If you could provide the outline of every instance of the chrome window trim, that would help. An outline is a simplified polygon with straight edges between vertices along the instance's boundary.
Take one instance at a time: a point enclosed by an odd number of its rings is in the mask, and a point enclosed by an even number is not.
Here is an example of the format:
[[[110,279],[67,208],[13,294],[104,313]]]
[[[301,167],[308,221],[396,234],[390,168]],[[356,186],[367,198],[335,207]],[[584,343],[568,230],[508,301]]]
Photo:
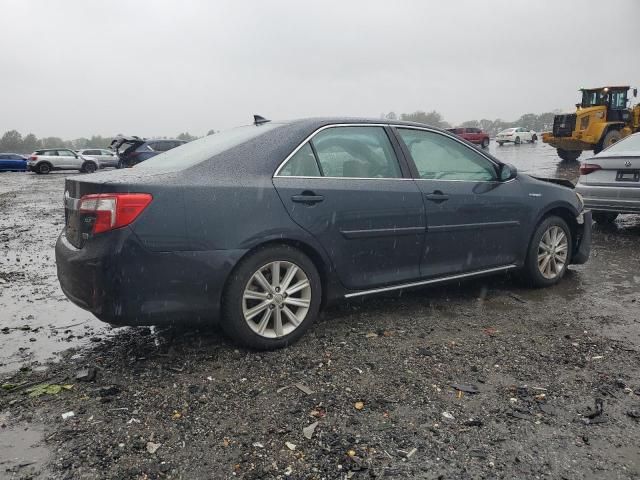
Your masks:
[[[317,129],[308,136],[280,163],[272,177],[273,178],[321,179],[368,180],[412,180],[435,181],[485,183],[507,183],[516,179],[513,179],[506,182],[501,182],[498,177],[494,180],[459,180],[431,179],[396,177],[343,177],[321,176],[294,176],[280,175],[280,172],[288,161],[308,142],[316,135],[322,131],[330,128],[345,127],[385,127],[409,129],[426,131],[442,135],[451,139],[484,158],[496,167],[500,167],[497,163],[479,151],[462,142],[456,135],[449,132],[443,132],[433,128],[417,126],[387,123],[337,123],[335,124],[325,125]]]
[[[498,267],[497,267],[471,272],[432,279],[415,282],[400,284],[392,286],[359,291],[343,295],[345,298],[349,298],[391,291],[438,283],[480,275],[493,273],[517,268],[517,265],[512,264]]]
[[[326,176],[310,177],[301,177],[280,175],[280,172],[286,163],[308,142],[316,135],[322,131],[330,128],[349,127],[386,127],[390,126],[389,124],[377,123],[340,123],[336,124],[331,124],[320,127],[313,132],[300,143],[280,164],[271,178],[319,178],[336,179],[340,178],[347,179],[388,180],[411,180],[411,178],[395,177],[388,178],[370,177],[330,177]],[[398,161],[398,167],[400,168],[399,160],[396,155],[396,161]],[[390,144],[392,144],[391,139],[389,139]]]

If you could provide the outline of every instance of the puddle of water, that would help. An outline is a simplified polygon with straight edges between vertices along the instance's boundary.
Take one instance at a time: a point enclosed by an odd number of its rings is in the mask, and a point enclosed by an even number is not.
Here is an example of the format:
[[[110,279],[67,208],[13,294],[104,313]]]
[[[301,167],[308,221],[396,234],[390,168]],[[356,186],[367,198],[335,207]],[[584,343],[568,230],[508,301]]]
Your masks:
[[[40,425],[19,425],[11,427],[0,428],[0,478],[13,479],[31,478],[36,479],[44,479],[49,476],[42,470],[50,455],[49,450],[42,445],[43,434],[44,430]]]

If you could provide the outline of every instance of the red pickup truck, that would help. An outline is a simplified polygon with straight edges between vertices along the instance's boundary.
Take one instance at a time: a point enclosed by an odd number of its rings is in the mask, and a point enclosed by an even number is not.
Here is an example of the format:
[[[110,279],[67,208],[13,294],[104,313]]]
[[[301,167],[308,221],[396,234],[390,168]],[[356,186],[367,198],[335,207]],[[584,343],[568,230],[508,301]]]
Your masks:
[[[480,145],[484,148],[488,147],[490,142],[489,135],[484,132],[478,128],[462,128],[454,128],[446,129],[450,132],[453,133],[462,138],[472,143]]]

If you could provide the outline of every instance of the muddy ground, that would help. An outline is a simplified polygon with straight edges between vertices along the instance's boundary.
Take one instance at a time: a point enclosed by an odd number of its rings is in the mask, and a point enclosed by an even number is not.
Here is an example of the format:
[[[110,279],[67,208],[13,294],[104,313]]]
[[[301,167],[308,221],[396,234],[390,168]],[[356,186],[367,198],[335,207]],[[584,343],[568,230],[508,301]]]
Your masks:
[[[507,276],[368,299],[330,308],[298,344],[277,352],[257,353],[236,348],[216,331],[110,329],[64,299],[57,285],[52,247],[63,223],[62,192],[64,175],[2,174],[0,188],[0,383],[0,478],[102,479],[311,478],[567,478],[640,479],[640,216],[622,216],[612,228],[595,227],[592,259],[587,265],[574,267],[559,286],[543,290],[528,290]],[[501,158],[532,172],[574,179],[578,164],[560,163],[544,145],[497,149]],[[37,386],[50,383],[48,392]]]

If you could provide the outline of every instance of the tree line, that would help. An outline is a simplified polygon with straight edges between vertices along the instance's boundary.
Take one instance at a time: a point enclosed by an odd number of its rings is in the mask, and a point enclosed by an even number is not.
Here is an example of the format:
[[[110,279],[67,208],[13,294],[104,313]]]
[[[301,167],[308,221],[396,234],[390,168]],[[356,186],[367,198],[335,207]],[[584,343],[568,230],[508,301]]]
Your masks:
[[[446,121],[442,115],[436,111],[427,112],[418,110],[412,113],[403,113],[398,115],[394,112],[385,113],[381,114],[381,118],[422,123],[440,128],[463,127],[471,127],[480,128],[491,136],[495,136],[499,131],[513,127],[521,127],[539,132],[552,130],[554,116],[558,111],[537,114],[529,113],[523,115],[515,121],[505,121],[501,119],[494,119],[469,120],[457,125],[453,125]],[[61,148],[80,149],[93,147],[98,148],[108,148],[113,137],[107,137],[96,135],[89,138],[83,137],[72,140],[65,140],[58,137],[51,137],[37,138],[32,132],[23,137],[17,130],[11,130],[4,133],[0,141],[0,152],[23,153],[30,153],[41,148]],[[181,140],[190,141],[200,138],[184,132],[174,137]],[[216,130],[208,130],[207,135],[215,134]]]
[[[489,120],[491,119],[469,120],[457,125],[453,125],[446,121],[440,113],[434,110],[429,112],[421,111],[416,111],[412,113],[403,113],[398,115],[394,112],[385,113],[381,114],[381,118],[422,123],[441,128],[461,127],[470,128],[480,128],[491,136],[495,136],[499,132],[507,128],[517,127],[521,127],[538,132],[549,131],[552,129],[554,116],[560,111],[548,112],[537,114],[530,113],[524,114],[514,121],[505,121],[501,119]]]
[[[83,137],[72,140],[65,140],[58,137],[48,137],[38,138],[32,132],[22,137],[22,134],[16,130],[11,130],[4,133],[0,139],[0,152],[9,153],[19,153],[28,154],[42,148],[68,148],[76,150],[86,148],[108,148],[113,137],[107,137],[99,135],[94,135],[89,138]],[[190,141],[200,138],[192,135],[187,132],[182,132],[174,138],[181,140]],[[209,130],[207,136],[217,132],[214,130]],[[156,138],[168,138],[166,137],[153,137]]]

